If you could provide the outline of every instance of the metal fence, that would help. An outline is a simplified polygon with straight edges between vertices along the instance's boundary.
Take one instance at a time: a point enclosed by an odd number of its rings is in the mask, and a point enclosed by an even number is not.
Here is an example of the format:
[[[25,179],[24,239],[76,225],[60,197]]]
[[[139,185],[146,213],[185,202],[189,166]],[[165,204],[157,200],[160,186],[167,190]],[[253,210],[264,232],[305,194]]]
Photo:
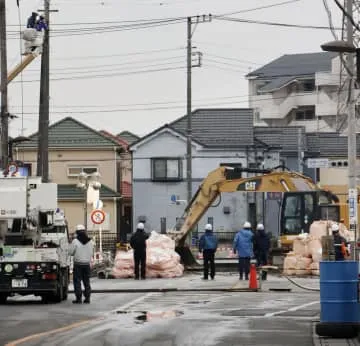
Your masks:
[[[236,233],[238,232],[234,231],[223,231],[225,232],[219,231],[221,232],[213,232],[213,234],[217,237],[219,245],[220,244],[232,244],[234,238]],[[199,240],[202,234],[203,236],[204,232],[194,232],[192,238],[192,245],[194,246],[198,246]]]
[[[102,248],[103,252],[107,252],[110,251],[114,256],[116,252],[116,248],[117,238],[116,234],[110,233],[104,233],[103,231],[102,236]],[[97,231],[93,232],[89,232],[88,235],[95,243],[95,247],[96,251],[99,251],[100,247],[100,238],[99,233],[100,232]]]

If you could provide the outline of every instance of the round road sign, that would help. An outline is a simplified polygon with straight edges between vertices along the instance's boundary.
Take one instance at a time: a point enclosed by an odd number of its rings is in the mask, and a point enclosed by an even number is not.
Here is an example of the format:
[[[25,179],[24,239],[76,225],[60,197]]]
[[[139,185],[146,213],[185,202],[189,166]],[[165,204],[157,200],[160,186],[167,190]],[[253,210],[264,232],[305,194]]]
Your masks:
[[[93,210],[91,214],[91,221],[95,224],[102,224],[104,222],[105,218],[105,214],[102,210],[98,209],[94,210]]]

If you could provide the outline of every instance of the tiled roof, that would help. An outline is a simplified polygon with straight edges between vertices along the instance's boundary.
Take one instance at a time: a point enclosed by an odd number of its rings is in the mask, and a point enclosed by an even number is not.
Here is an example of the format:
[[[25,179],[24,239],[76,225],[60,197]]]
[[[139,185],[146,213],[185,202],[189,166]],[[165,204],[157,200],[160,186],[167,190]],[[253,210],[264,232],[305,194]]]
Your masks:
[[[124,181],[122,181],[121,184],[121,193],[124,198],[131,198],[132,196],[132,184],[128,182]]]
[[[328,133],[321,132],[317,133],[306,133],[307,146],[308,150],[318,152],[321,157],[337,158],[340,157],[347,157],[348,147],[348,140],[347,136],[339,136],[339,133],[330,132]],[[359,156],[360,153],[360,136],[357,134],[357,152]]]
[[[278,127],[268,127],[260,126],[258,127],[254,127],[254,136],[270,146],[277,147],[281,147],[281,152],[297,152],[298,148],[299,136],[299,128],[301,132],[301,139],[303,142],[303,137],[305,134],[305,128],[303,127],[288,126]],[[304,149],[307,143],[303,143]]]
[[[116,142],[126,150],[127,150],[129,144],[128,143],[128,142],[121,138],[112,134],[107,131],[103,130],[100,130],[99,133],[100,133],[104,136],[111,139]]]
[[[192,134],[193,140],[209,148],[239,148],[237,147],[252,145],[254,141],[253,130],[253,110],[246,108],[225,109],[198,109],[192,113]],[[184,116],[169,125],[172,128],[186,136],[187,132],[187,117]]]
[[[78,188],[76,184],[58,184],[58,199],[61,200],[83,200],[84,198],[84,191],[79,188]],[[102,184],[100,191],[100,198],[104,200],[108,199],[112,199],[114,197],[120,197],[120,194],[111,189],[105,185]]]
[[[331,52],[321,52],[317,53],[308,53],[298,54],[284,55],[276,59],[254,71],[250,72],[246,77],[258,77],[264,79],[267,77],[293,76],[312,75],[316,72],[331,71],[331,60],[338,54]]]
[[[116,135],[116,136],[124,140],[129,144],[131,144],[139,139],[140,137],[128,131],[123,131]]]
[[[101,148],[119,146],[118,142],[106,136],[71,117],[67,117],[49,126],[49,148]],[[29,141],[19,143],[17,146],[20,148],[37,148],[38,142],[38,133],[35,133],[29,137]]]

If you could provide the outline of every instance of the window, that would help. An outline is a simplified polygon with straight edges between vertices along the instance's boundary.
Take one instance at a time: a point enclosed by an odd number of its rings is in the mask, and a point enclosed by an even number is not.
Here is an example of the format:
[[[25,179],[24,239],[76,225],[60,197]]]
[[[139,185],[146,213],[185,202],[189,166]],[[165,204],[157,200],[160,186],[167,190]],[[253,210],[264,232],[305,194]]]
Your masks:
[[[152,181],[178,181],[182,180],[182,160],[178,158],[151,158],[152,172]]]
[[[87,174],[91,174],[97,172],[98,172],[98,167],[90,166],[69,166],[68,169],[67,175],[70,177],[76,177],[82,172],[86,173]]]
[[[302,85],[301,85],[304,92],[311,92],[315,90],[315,80],[311,79],[310,80],[306,80],[302,81]]]
[[[315,118],[315,107],[310,107],[308,108],[301,108],[296,111],[295,116],[295,120],[299,121],[314,120]]]

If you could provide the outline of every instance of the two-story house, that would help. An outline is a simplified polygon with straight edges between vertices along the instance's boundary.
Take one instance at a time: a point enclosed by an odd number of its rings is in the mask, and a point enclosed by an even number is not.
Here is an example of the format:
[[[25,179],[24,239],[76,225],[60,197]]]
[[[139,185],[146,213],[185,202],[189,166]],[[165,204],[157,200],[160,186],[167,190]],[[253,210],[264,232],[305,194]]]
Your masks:
[[[85,200],[84,191],[77,187],[80,172],[84,172],[90,175],[95,172],[100,173],[100,198],[103,202],[103,209],[106,214],[106,218],[102,226],[103,231],[117,233],[117,208],[120,198],[117,187],[117,166],[124,148],[118,142],[102,134],[71,117],[67,117],[49,126],[49,170],[50,180],[58,184],[58,197],[59,207],[64,209],[71,230],[74,230],[75,225],[84,222],[85,218],[84,204]],[[38,133],[34,133],[28,140],[14,146],[14,158],[24,162],[28,170],[29,175],[36,175]],[[90,214],[94,207],[90,204],[86,204],[87,220],[89,232],[98,228],[90,220]]]
[[[304,126],[307,132],[329,132],[341,130],[346,109],[340,106],[342,101],[338,93],[340,82],[340,60],[337,53],[323,52],[319,53],[290,54],[282,56],[246,75],[249,85],[249,107],[254,109],[254,126]]]
[[[169,124],[164,125],[133,143],[130,147],[132,154],[133,180],[133,222],[144,221],[147,229],[164,232],[168,229],[173,228],[182,215],[187,202],[186,156],[187,130],[187,118],[184,116]],[[253,119],[253,111],[249,109],[198,109],[192,113],[192,193],[193,195],[207,174],[221,165],[249,167],[261,167],[268,168],[277,166],[279,162],[279,150],[263,143],[254,136]],[[239,192],[235,193],[224,193],[214,208],[209,208],[199,224],[199,230],[203,229],[205,223],[212,223],[216,230],[233,231],[238,230],[245,220],[262,220],[261,210],[262,200],[253,196],[255,194]],[[173,197],[181,203],[171,203]]]

